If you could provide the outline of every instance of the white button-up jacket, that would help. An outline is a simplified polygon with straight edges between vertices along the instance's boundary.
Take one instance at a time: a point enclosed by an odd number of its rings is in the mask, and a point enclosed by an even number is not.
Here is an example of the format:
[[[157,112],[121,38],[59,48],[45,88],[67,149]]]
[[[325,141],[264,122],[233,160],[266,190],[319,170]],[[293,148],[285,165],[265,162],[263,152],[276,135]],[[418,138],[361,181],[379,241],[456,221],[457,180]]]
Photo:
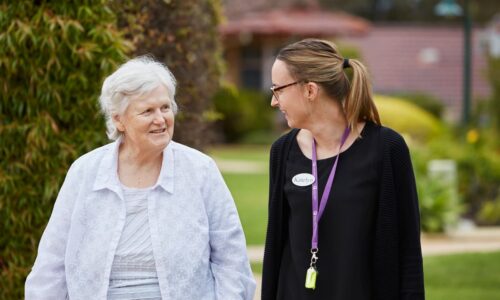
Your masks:
[[[164,151],[162,166],[158,180],[148,197],[148,211],[151,239],[161,294],[163,299],[211,300],[252,299],[255,287],[246,252],[244,235],[233,199],[220,173],[212,159],[196,150],[171,141]],[[25,299],[75,299],[106,299],[111,268],[115,253],[125,221],[126,212],[122,191],[117,173],[119,140],[83,155],[72,164],[57,198],[51,217],[40,241],[37,258],[25,285]]]

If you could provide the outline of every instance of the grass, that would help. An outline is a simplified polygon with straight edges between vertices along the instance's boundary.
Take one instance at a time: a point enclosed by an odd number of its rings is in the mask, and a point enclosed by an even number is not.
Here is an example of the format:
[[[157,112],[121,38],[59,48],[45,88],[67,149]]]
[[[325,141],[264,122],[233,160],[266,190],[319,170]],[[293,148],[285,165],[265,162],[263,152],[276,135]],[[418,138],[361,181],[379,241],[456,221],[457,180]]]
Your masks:
[[[269,159],[269,154],[270,146],[254,145],[232,145],[228,146],[218,146],[208,149],[208,154],[216,159],[227,160],[237,160],[250,161],[262,163],[268,163]]]
[[[232,194],[236,204],[245,234],[248,245],[260,245],[264,244],[267,221],[268,183],[268,172],[256,173],[245,173],[223,172],[223,176]],[[239,160],[267,165],[269,158],[269,146],[251,146],[247,145],[243,146],[228,146],[212,148],[208,153],[217,160]]]
[[[478,253],[460,254],[426,257],[424,259],[424,266],[426,297],[427,300],[441,300],[445,299],[456,300],[496,300],[500,299],[500,252],[495,252],[491,253]],[[253,273],[261,274],[262,270],[262,263],[251,263]]]
[[[224,173],[223,175],[236,203],[248,245],[261,245],[264,243],[267,221],[268,183],[268,174],[248,174]]]
[[[500,299],[500,252],[495,252],[491,253],[461,254],[426,257],[424,259],[424,269],[427,298],[429,300],[447,299],[460,300],[495,300]]]

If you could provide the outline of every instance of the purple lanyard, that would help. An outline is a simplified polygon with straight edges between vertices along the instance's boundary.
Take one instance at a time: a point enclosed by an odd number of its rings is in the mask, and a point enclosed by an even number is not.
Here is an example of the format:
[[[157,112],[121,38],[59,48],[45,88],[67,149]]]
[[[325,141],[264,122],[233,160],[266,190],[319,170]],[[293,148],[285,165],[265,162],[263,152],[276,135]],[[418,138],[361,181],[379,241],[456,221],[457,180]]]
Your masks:
[[[340,155],[340,151],[346,140],[350,132],[349,126],[347,127],[344,132],[342,136],[341,142],[338,153],[331,171],[326,185],[322,195],[321,200],[320,206],[318,212],[318,183],[317,164],[316,143],[313,137],[312,150],[312,169],[314,180],[312,190],[312,204],[313,222],[312,245],[311,249],[318,249],[318,224],[327,203],[336,171],[338,160]]]

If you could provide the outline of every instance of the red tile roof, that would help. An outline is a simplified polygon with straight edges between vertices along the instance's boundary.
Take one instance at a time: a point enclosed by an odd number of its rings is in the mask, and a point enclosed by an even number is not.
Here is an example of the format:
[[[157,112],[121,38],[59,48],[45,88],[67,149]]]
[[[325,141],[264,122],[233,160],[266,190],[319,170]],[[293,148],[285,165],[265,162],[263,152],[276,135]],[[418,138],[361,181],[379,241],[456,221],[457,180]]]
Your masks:
[[[369,31],[370,23],[364,19],[355,16],[340,12],[329,12],[311,8],[307,9],[301,8],[290,8],[286,9],[280,9],[242,13],[236,19],[229,15],[227,21],[220,26],[220,31],[224,36],[235,35],[242,33],[251,33],[257,35],[284,35],[307,36],[326,36],[349,35],[356,35],[365,34]]]
[[[424,92],[435,96],[444,101],[447,106],[453,108],[458,112],[461,108],[462,95],[463,53],[463,32],[461,27],[451,28],[447,27],[387,25],[389,26],[374,26],[368,35],[363,37],[345,37],[341,41],[358,47],[365,62],[373,76],[374,90],[380,92]],[[484,75],[487,67],[486,57],[480,48],[480,29],[473,29],[473,49],[472,64],[473,72],[472,97],[484,97],[490,95],[490,87]]]
[[[232,19],[236,19],[245,14],[249,12],[263,11],[277,9],[299,8],[318,9],[320,6],[317,0],[250,0],[222,0],[224,15]]]

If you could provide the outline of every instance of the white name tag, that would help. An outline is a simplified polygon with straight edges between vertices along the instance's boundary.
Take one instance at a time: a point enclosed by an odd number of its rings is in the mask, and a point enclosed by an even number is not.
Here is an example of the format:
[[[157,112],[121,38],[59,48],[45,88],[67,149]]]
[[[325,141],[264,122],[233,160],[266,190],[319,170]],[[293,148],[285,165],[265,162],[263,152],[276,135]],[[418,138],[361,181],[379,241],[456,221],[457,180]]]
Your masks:
[[[297,186],[308,186],[312,184],[315,180],[313,175],[311,174],[305,173],[301,173],[296,175],[292,178],[292,183],[296,185]]]

